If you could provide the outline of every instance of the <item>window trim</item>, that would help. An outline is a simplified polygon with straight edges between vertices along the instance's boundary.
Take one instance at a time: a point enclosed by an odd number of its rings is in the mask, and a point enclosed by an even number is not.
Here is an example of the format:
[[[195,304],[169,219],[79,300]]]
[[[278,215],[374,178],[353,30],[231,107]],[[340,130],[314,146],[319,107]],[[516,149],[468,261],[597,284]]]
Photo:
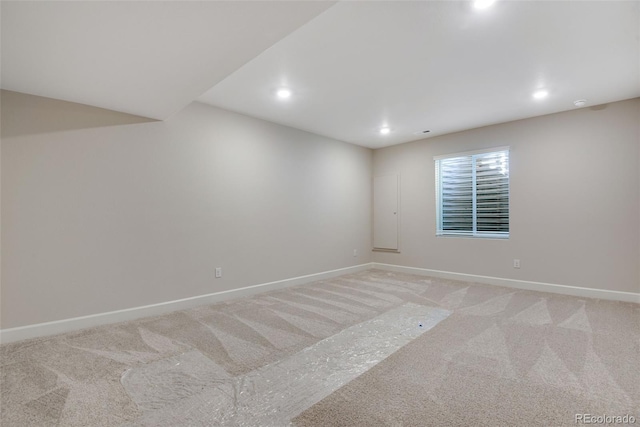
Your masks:
[[[501,147],[496,147],[477,150],[461,152],[435,156],[433,158],[434,161],[439,160],[451,158],[469,156],[489,153],[503,151],[510,151],[510,146],[499,146]]]
[[[462,231],[442,230],[441,223],[442,220],[441,215],[442,185],[439,185],[439,180],[437,176],[435,181],[436,189],[436,237],[447,237],[468,238],[475,239],[480,238],[506,240],[510,239],[511,229],[511,199],[510,192],[511,188],[510,181],[510,170],[509,171],[509,186],[508,190],[509,206],[509,232],[505,234],[501,233],[497,233],[472,231]],[[508,155],[510,169],[511,160],[511,151],[510,146],[495,147],[470,151],[434,156],[434,175],[437,171],[436,163],[440,160],[461,157],[469,157],[496,152],[507,151]],[[476,175],[474,171],[472,179],[472,189],[473,193],[472,204],[472,209],[475,213],[477,208],[476,191]],[[476,229],[476,217],[474,214],[473,219],[473,229]]]

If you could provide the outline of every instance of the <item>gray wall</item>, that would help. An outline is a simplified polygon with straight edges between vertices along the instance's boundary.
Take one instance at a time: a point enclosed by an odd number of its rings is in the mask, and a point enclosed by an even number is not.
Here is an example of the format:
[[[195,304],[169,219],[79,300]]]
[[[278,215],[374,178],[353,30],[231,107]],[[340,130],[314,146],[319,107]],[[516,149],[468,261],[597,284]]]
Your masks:
[[[168,301],[370,262],[372,151],[326,138],[195,103],[165,122],[155,122],[84,106],[8,92],[2,92],[2,329]],[[214,267],[223,267],[223,279],[214,279]],[[360,256],[351,255],[356,248]]]
[[[481,128],[373,151],[195,103],[163,123],[84,106],[2,91],[1,213],[2,249],[2,329],[163,302],[375,261],[423,268],[611,290],[640,292],[640,99]],[[511,238],[507,240],[435,238],[435,221],[433,156],[502,145],[511,145]],[[371,253],[371,192],[373,174],[401,173],[401,207],[400,254]],[[223,279],[213,279],[216,266],[223,267]],[[512,258],[521,258],[522,269],[512,269]]]
[[[374,151],[374,176],[397,172],[401,173],[401,202],[400,253],[374,253],[373,260],[378,262],[454,272],[609,290],[640,292],[640,127],[640,98],[616,103],[486,127],[381,149]],[[510,146],[511,208],[510,240],[503,240],[441,237],[436,238],[434,156],[498,146]],[[521,270],[512,268],[514,258],[521,259]]]

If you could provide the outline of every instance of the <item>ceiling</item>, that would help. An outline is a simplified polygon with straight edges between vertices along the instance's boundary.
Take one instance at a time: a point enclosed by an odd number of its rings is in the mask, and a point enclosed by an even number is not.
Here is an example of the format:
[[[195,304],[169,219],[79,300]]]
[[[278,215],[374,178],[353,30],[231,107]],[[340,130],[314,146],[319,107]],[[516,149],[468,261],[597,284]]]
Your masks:
[[[331,6],[334,2],[319,2],[167,1],[1,1],[1,85],[3,89],[80,103],[156,119],[165,119],[185,107],[203,93],[270,46]]]
[[[587,99],[586,107],[640,96],[640,1],[498,1],[491,7],[478,11],[470,1],[283,2],[2,2],[2,89],[77,102],[158,119],[168,118],[193,100],[371,148],[376,148],[486,125],[574,109],[574,100]],[[275,93],[284,86],[292,91],[290,98],[280,100]],[[533,99],[532,93],[542,88],[549,93],[545,99]],[[378,131],[385,126],[391,130],[384,136]]]

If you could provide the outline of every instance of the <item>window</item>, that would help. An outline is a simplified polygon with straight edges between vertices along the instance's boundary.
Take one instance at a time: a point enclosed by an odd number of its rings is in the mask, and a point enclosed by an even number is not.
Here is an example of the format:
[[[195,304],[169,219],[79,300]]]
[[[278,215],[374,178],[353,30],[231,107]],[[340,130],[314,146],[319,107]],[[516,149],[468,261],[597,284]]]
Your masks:
[[[453,236],[503,238],[509,238],[509,147],[502,147],[483,151],[435,157],[437,226],[436,236]]]

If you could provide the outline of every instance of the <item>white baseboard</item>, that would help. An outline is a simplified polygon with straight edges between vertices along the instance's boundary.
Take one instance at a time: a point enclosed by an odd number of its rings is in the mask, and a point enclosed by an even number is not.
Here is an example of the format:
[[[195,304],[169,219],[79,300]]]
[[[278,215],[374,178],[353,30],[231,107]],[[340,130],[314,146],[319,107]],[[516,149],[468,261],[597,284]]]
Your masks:
[[[624,292],[562,285],[486,276],[468,274],[403,266],[379,263],[373,262],[372,268],[396,272],[399,272],[434,277],[493,285],[512,288],[568,295],[590,298],[594,298],[627,302],[640,303],[640,293]]]
[[[264,292],[312,282],[371,269],[371,263],[359,265],[292,278],[235,289],[155,304],[55,321],[12,328],[0,330],[0,343],[6,343],[33,338],[59,334],[102,325],[122,322],[150,316],[160,315],[170,312],[214,303]]]
[[[373,268],[390,271],[500,286],[535,291],[556,293],[581,297],[640,303],[640,294],[636,293],[577,287],[553,284],[451,272],[371,262],[359,265],[251,286],[172,301],[109,312],[25,326],[0,330],[0,343],[6,343],[69,332],[92,327],[138,319],[145,317],[159,315],[174,311],[205,305],[273,290],[280,289],[367,270]]]

